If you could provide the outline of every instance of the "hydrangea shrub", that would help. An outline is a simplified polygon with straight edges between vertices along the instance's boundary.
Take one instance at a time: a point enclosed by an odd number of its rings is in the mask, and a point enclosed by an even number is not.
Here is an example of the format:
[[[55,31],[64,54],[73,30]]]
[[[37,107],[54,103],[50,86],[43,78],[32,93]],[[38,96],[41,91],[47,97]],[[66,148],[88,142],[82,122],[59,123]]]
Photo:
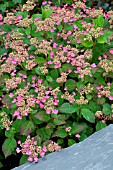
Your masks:
[[[113,74],[113,11],[103,12],[103,8],[97,9],[93,9],[86,7],[85,0],[81,1],[73,1],[71,8],[67,5],[60,7],[54,6],[50,1],[42,3],[41,12],[37,12],[38,0],[29,0],[24,4],[18,5],[18,8],[11,10],[5,10],[4,15],[0,14],[0,41],[1,43],[0,52],[0,123],[1,133],[5,140],[3,141],[2,150],[5,158],[13,154],[17,154],[21,153],[22,157],[20,160],[20,164],[30,161],[38,162],[38,158],[43,157],[44,155],[54,151],[58,151],[62,148],[68,147],[75,143],[83,140],[94,132],[106,127],[109,123],[113,123],[113,81],[112,83]]]

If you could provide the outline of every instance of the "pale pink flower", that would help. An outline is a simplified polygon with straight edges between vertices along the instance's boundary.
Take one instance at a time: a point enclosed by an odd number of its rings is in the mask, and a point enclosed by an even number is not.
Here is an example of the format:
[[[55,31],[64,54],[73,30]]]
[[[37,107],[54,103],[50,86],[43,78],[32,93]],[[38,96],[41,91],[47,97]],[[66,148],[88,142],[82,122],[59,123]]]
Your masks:
[[[76,138],[80,138],[80,134],[76,134],[75,136]]]
[[[16,150],[17,153],[20,153],[21,152],[20,148],[17,147]]]
[[[105,123],[105,120],[101,120],[102,123]]]
[[[55,109],[51,111],[53,112],[51,113],[58,114],[58,110]]]
[[[33,160],[33,158],[29,156],[28,159],[28,161],[32,162]]]
[[[9,95],[10,98],[13,98],[14,96],[13,92],[12,94],[11,92]]]
[[[43,152],[40,152],[40,156],[43,157],[44,157],[45,153],[46,152],[41,151]]]
[[[40,108],[44,108],[44,106],[41,102],[40,104]]]
[[[42,149],[44,152],[47,152],[47,147],[45,146],[43,146]]]
[[[91,65],[92,68],[96,68],[96,64],[94,63],[92,64]]]
[[[113,96],[111,96],[110,95],[109,100],[113,100]]]
[[[100,56],[99,55],[98,60],[101,60],[103,58]]]
[[[38,162],[38,158],[36,157],[34,157],[34,161],[35,163]]]
[[[51,110],[46,110],[46,114],[50,114],[51,112]]]
[[[0,16],[0,22],[3,18],[2,14],[1,13]]]
[[[113,49],[112,49],[108,51],[111,52],[109,53],[113,54]]]
[[[100,94],[98,94],[98,98],[101,98],[103,96]]]

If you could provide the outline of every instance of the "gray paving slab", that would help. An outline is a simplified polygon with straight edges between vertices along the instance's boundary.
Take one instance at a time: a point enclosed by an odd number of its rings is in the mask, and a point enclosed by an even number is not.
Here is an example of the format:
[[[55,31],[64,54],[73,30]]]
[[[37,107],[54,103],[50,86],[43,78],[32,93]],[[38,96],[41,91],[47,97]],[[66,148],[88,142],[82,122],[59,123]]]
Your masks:
[[[43,158],[39,159],[39,162],[37,163],[27,163],[23,165],[13,169],[14,170],[113,170],[113,125],[110,125],[105,128],[95,133],[83,141],[77,144],[75,144],[67,148],[63,149],[59,152],[55,152],[48,155]]]

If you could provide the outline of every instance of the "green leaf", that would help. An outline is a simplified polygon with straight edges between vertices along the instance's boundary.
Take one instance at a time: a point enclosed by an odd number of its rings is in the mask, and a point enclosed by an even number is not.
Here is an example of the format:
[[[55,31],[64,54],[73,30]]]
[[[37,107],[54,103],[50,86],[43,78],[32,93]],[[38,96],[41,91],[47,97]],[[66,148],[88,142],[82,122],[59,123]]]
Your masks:
[[[71,114],[77,111],[79,109],[75,106],[78,106],[76,104],[64,103],[60,106],[59,111],[62,113],[66,113]]]
[[[36,134],[40,135],[43,141],[45,141],[49,139],[51,137],[46,133],[46,129],[44,128],[40,128],[42,129],[38,129],[36,132]]]
[[[93,41],[84,40],[85,36],[84,36],[82,37],[81,38],[81,42],[84,47],[92,47],[93,45]]]
[[[14,128],[10,128],[10,129],[5,131],[5,136],[9,138],[13,138],[15,133],[14,131],[15,129]]]
[[[80,142],[87,138],[87,135],[86,134],[82,134],[80,137],[80,138],[77,139],[80,141]]]
[[[113,114],[112,112],[112,108],[111,108],[110,104],[106,103],[102,105],[104,106],[103,107],[102,112],[105,114]]]
[[[36,57],[35,61],[38,62],[39,65],[43,65],[46,61],[43,57],[38,57],[37,55],[37,59]]]
[[[15,4],[19,3],[20,5],[22,2],[22,0],[13,0],[11,1]]]
[[[62,115],[55,115],[57,116],[53,121],[54,125],[61,125],[66,124],[65,117]]]
[[[87,108],[92,109],[90,110],[94,113],[99,110],[100,110],[101,106],[96,103],[92,101],[90,101],[88,106],[90,106]]]
[[[57,79],[59,75],[58,70],[56,69],[54,69],[50,71],[50,74],[53,79]]]
[[[70,70],[68,69],[72,70],[73,68],[71,64],[66,63],[61,66],[63,67],[58,69],[60,70],[58,71],[63,72]]]
[[[20,130],[20,134],[23,135],[28,136],[34,129],[34,124],[30,121],[28,120],[26,121],[21,125]]]
[[[62,139],[58,139],[57,142],[60,146],[61,145],[64,143],[64,140]]]
[[[99,27],[103,27],[104,25],[105,20],[103,16],[104,15],[100,15],[99,17],[98,15],[98,18],[93,20],[95,27],[95,28]]]
[[[48,9],[45,13],[47,14],[45,14],[47,19],[48,18],[49,18],[53,11],[53,10]]]
[[[42,75],[41,71],[39,67],[35,68],[35,70],[36,74],[41,75]]]
[[[37,18],[41,18],[42,20],[42,14],[33,14],[32,17],[33,21],[34,20]]]
[[[97,42],[100,43],[106,43],[107,41],[107,39],[105,35],[101,35],[103,36],[99,36],[97,39]]]
[[[19,11],[15,13],[16,16],[21,15],[23,19],[27,17],[28,13],[27,11],[21,12],[23,11]]]
[[[13,138],[9,139],[11,138],[7,138],[7,140],[6,138],[2,146],[2,150],[5,156],[6,159],[9,155],[11,155],[15,148],[16,148],[17,144],[15,139]]]
[[[68,92],[69,90],[70,92],[74,90],[75,90],[76,86],[76,84],[75,80],[71,79],[68,79],[65,84],[65,88],[66,86],[68,88]]]
[[[76,141],[72,139],[68,139],[68,146],[71,146],[76,143]]]
[[[46,76],[46,80],[49,82],[52,82],[53,80],[51,76]]]
[[[86,127],[82,125],[73,124],[71,131],[70,130],[69,135],[74,135],[79,133]]]
[[[3,165],[0,161],[0,170],[3,166]]]
[[[57,26],[59,31],[61,32],[63,27],[62,25],[59,25]]]
[[[22,155],[21,159],[20,160],[19,165],[26,164],[24,163],[28,162],[28,155]]]
[[[73,29],[73,25],[69,25],[67,22],[64,27],[65,30],[69,30],[72,31]]]
[[[67,136],[67,131],[66,133],[65,129],[60,129],[56,131],[56,135],[59,137],[64,138]]]
[[[44,122],[48,122],[50,119],[50,115],[46,114],[46,112],[45,111],[41,111],[41,110],[35,114],[34,117]]]
[[[106,123],[102,123],[101,121],[97,123],[96,126],[96,131],[98,131],[106,127],[107,126]]]
[[[12,127],[14,128],[16,132],[20,132],[20,128],[23,123],[24,123],[26,119],[23,117],[21,120],[17,119],[13,122]]]
[[[81,112],[82,116],[88,121],[92,123],[95,123],[95,117],[93,113],[94,112],[92,112],[88,109],[82,109]]]
[[[30,35],[31,29],[32,28],[27,28],[25,31],[26,35]]]

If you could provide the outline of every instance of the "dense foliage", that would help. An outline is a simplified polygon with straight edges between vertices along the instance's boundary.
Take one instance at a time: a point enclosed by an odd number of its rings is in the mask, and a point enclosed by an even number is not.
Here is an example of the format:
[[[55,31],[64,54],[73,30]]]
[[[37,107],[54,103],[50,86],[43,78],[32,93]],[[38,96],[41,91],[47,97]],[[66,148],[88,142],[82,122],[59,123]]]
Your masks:
[[[29,0],[25,2],[22,0],[12,0],[12,3],[15,3],[16,7],[12,8],[0,7],[2,10],[2,14],[0,14],[0,40],[1,44],[0,51],[0,139],[2,147],[2,152],[0,155],[0,167],[2,167],[5,159],[13,155],[19,155],[20,160],[20,164],[30,161],[38,162],[38,158],[55,151],[59,151],[60,147],[63,148],[70,146],[75,143],[83,140],[94,132],[106,127],[109,123],[113,123],[113,81],[112,83],[113,74],[113,11],[105,12],[101,9],[88,8],[85,4],[85,0],[81,1],[74,1],[71,6],[65,5],[60,7],[53,5],[50,1],[46,2],[43,2],[41,8],[39,8],[40,4],[38,0]],[[9,1],[5,1],[4,4],[10,5]],[[20,3],[17,8],[17,3]]]

